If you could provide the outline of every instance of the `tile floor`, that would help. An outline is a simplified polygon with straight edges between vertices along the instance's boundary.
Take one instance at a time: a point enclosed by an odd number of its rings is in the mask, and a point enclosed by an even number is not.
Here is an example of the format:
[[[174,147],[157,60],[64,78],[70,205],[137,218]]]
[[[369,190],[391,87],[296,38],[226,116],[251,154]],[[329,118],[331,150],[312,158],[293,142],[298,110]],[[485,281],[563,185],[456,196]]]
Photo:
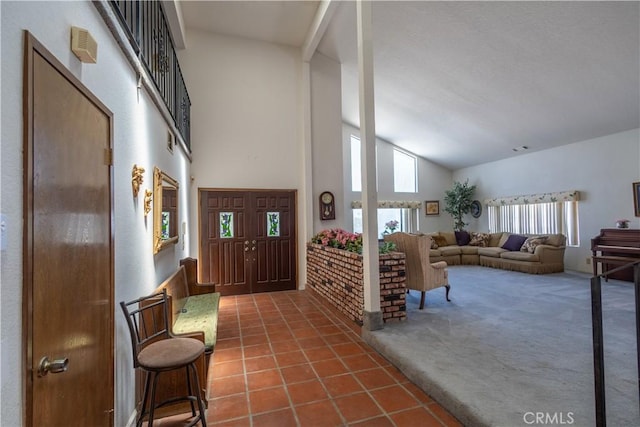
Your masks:
[[[210,367],[208,388],[209,392],[208,426],[318,426],[461,426],[459,422],[361,339],[358,326],[351,322],[311,291],[289,291],[264,294],[221,297],[217,343]],[[176,418],[162,420],[161,426],[178,426],[183,424]]]

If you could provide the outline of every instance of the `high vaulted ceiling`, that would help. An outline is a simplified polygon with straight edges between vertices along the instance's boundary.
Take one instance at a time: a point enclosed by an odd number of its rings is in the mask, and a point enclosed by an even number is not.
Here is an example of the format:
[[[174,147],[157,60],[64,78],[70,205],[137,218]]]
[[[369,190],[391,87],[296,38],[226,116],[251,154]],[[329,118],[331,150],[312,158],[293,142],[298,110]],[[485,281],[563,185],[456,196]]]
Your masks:
[[[512,148],[526,146],[528,153],[640,127],[640,10],[638,2],[424,2],[375,1],[373,11],[376,134],[383,139],[451,169],[455,169],[518,155]],[[188,2],[181,3],[186,29],[193,27],[219,33],[302,47],[319,2]],[[340,2],[317,51],[342,63],[343,120],[359,126],[355,2]]]

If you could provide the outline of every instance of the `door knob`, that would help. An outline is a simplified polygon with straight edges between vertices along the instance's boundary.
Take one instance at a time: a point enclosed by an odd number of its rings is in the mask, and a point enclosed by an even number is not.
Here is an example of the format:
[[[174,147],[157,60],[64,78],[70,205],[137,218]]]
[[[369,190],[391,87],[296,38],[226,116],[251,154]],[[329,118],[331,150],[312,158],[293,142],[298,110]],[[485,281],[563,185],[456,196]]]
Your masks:
[[[254,246],[256,244],[256,240],[253,240],[252,243]]]
[[[69,362],[69,359],[67,358],[50,361],[46,355],[41,360],[39,364],[38,372],[38,376],[41,377],[45,376],[48,372],[55,373],[61,373],[67,371]]]
[[[249,243],[249,240],[247,240],[243,243],[246,245],[249,245],[250,241]]]

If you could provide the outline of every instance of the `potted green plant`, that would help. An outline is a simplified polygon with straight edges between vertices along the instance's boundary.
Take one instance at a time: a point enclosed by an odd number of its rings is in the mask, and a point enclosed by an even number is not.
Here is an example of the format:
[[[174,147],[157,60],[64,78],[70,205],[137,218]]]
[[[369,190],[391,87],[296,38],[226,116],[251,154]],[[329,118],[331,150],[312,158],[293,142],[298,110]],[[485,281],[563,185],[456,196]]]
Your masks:
[[[454,230],[459,231],[463,230],[466,224],[463,220],[463,216],[470,212],[473,200],[473,196],[476,187],[475,185],[469,186],[468,179],[463,183],[461,183],[456,181],[450,190],[445,191],[445,206],[444,211],[451,214],[454,220]]]

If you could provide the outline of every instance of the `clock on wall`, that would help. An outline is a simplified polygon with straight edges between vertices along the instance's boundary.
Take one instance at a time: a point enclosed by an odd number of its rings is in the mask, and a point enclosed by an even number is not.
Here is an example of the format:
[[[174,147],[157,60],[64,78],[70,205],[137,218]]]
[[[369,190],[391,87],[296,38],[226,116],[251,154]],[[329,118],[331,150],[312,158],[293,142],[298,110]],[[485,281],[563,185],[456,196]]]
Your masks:
[[[326,191],[322,192],[319,198],[320,204],[320,220],[326,220],[335,219],[335,198],[331,192]]]

